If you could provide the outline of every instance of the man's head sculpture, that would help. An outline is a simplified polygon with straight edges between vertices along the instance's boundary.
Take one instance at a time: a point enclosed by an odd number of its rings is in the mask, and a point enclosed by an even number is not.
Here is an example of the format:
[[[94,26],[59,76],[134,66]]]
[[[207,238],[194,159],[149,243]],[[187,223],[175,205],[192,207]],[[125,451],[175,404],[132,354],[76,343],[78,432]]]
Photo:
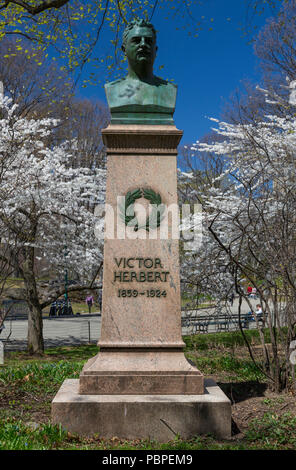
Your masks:
[[[123,33],[123,40],[122,49],[128,60],[129,76],[137,77],[141,79],[153,80],[153,65],[156,55],[157,48],[156,43],[156,31],[151,23],[143,19],[139,20],[136,19],[131,21],[126,27]]]
[[[142,27],[150,29],[153,33],[155,42],[156,42],[156,31],[154,27],[151,23],[144,19],[134,19],[129,22],[123,31],[122,42],[123,47],[125,48],[128,36],[132,30],[136,27]]]

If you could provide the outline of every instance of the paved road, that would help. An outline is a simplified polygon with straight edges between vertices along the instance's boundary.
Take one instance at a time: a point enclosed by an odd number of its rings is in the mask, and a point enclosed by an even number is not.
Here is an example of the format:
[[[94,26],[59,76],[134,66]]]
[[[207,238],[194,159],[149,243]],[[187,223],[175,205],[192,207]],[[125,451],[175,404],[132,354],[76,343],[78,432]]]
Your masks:
[[[215,320],[215,317],[217,317],[218,311],[218,307],[213,307],[211,308],[202,308],[198,310],[188,310],[182,312],[182,317],[186,316],[203,317],[205,316],[209,319]],[[221,309],[219,313],[223,314],[227,314],[230,318],[232,315],[237,316],[239,312],[239,302],[238,298],[235,298],[233,304],[227,303],[225,307],[224,301],[221,305]],[[241,307],[241,314],[242,316],[250,311],[250,307],[247,301],[243,299]],[[250,303],[254,312],[259,301],[258,298],[249,298]],[[217,325],[213,324],[209,324],[207,332],[212,333],[217,331]],[[238,328],[236,323],[229,322],[229,330],[234,330]],[[192,333],[192,327],[190,328],[183,327],[182,334]],[[249,328],[252,329],[256,328],[256,323],[254,322],[249,324]]]
[[[64,345],[76,345],[91,342],[96,343],[100,337],[101,323],[101,317],[96,313],[91,314],[64,318],[62,317],[43,319],[43,330],[45,346],[46,348]],[[9,337],[9,341],[5,341],[5,350],[15,350],[26,349],[27,329],[27,320],[7,320],[5,323],[5,328],[0,336],[0,340],[4,340]],[[191,311],[191,315],[206,315],[210,317],[215,315],[215,308],[209,308],[196,311]],[[238,314],[238,299],[235,299],[232,307],[229,306],[232,314]],[[242,313],[246,313],[250,310],[246,301],[243,301],[242,308]],[[254,299],[250,299],[254,309],[259,300]],[[191,332],[184,327],[181,333],[185,334]],[[215,326],[209,326],[209,332],[215,331]],[[251,328],[256,326],[252,323]]]
[[[227,301],[227,308],[233,315],[238,314],[239,302],[238,298],[235,298],[232,307]],[[198,315],[204,315],[206,314],[213,315],[215,310],[212,306],[212,308],[203,308],[198,310]],[[250,308],[246,300],[243,299],[241,309],[241,313],[244,314],[249,312]],[[260,302],[258,298],[249,298],[249,300],[253,308],[254,311],[256,306]],[[222,303],[223,312],[225,310],[224,303]]]

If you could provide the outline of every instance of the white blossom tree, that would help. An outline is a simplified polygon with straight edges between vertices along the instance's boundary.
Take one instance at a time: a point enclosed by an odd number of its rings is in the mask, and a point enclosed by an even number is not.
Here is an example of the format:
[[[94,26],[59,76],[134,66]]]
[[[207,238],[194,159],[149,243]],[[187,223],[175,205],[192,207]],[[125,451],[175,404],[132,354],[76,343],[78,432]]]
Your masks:
[[[45,143],[57,121],[50,119],[28,119],[19,117],[16,112],[17,105],[2,93],[0,99],[0,231],[2,248],[1,255],[5,261],[5,245],[13,245],[14,253],[18,253],[19,270],[24,280],[25,296],[29,306],[28,331],[28,350],[32,353],[42,353],[44,349],[42,330],[42,308],[63,293],[63,289],[58,289],[51,294],[47,292],[46,297],[38,287],[35,265],[37,256],[45,257],[52,273],[60,274],[66,269],[79,274],[80,284],[74,288],[85,288],[93,281],[102,262],[102,242],[94,236],[95,216],[89,208],[99,203],[104,203],[105,171],[97,168],[73,168],[71,164],[71,148],[76,149],[75,140],[50,149]]]
[[[182,217],[182,233],[189,231],[188,239],[192,236],[192,241],[184,239],[181,244],[181,273],[182,291],[188,302],[189,308],[197,307],[199,303],[211,299],[217,303],[226,298],[233,290],[233,278],[228,272],[229,260],[215,242],[208,231],[203,230],[202,237],[192,233],[196,227],[196,222],[205,225],[207,220],[207,213],[203,211],[202,217],[195,218],[198,214],[194,216],[192,212],[193,205],[198,203],[203,207],[209,191],[213,191],[213,187],[219,188],[226,183],[218,177],[222,174],[224,163],[223,159],[220,155],[216,156],[213,152],[196,152],[196,148],[190,149],[190,146],[185,146],[180,164],[186,171],[178,170],[178,184],[179,200],[184,204],[191,204],[191,218]],[[209,135],[202,140],[208,143],[214,137]]]
[[[244,124],[231,124],[219,121],[215,131],[219,137],[215,143],[197,143],[190,149],[194,153],[212,152],[223,157],[225,162],[224,169],[211,185],[199,188],[199,200],[203,203],[204,215],[204,233],[203,244],[194,254],[196,261],[196,270],[215,274],[215,283],[208,284],[213,295],[217,295],[229,280],[235,284],[237,293],[242,297],[246,293],[241,283],[243,278],[257,289],[263,309],[267,316],[267,326],[271,344],[271,351],[266,347],[265,336],[257,321],[263,348],[264,360],[261,365],[274,389],[278,391],[290,385],[291,381],[295,383],[295,370],[289,359],[290,355],[289,346],[296,336],[296,170],[295,146],[296,142],[295,93],[296,82],[291,82],[289,102],[262,89],[270,105],[279,106],[285,111],[285,117],[280,117],[276,114],[266,116],[265,120]],[[225,274],[221,278],[221,267]]]

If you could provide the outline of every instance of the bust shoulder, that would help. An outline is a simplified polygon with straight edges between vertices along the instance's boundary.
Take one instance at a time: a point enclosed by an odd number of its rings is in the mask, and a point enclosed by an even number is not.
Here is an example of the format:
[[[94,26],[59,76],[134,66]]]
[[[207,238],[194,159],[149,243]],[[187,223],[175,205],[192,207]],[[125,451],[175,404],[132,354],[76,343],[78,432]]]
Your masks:
[[[129,120],[131,120],[131,115],[136,115],[138,119],[141,113],[148,113],[151,118],[152,114],[159,115],[163,122],[172,121],[176,101],[177,89],[176,85],[157,76],[153,76],[151,80],[148,81],[136,79],[131,77],[127,77],[105,84],[105,89],[107,100],[111,114],[111,117],[114,121],[115,115],[119,118],[118,112],[122,118],[122,113],[129,114]]]
[[[121,89],[121,88],[126,86],[127,85],[134,86],[137,81],[133,80],[131,80],[127,77],[123,78],[121,78],[111,82],[107,82],[104,86],[106,91],[112,92],[116,89]],[[153,83],[151,83],[138,81],[139,84],[142,84],[147,87],[156,86],[156,87],[161,86],[165,86],[169,88],[177,90],[177,85],[173,83],[156,76],[154,76],[153,81]],[[137,85],[136,88],[138,88]]]
[[[163,79],[159,77],[155,76],[154,79],[155,77],[155,84],[158,85],[162,85],[170,87],[175,88],[177,89],[177,85],[169,81]]]
[[[104,88],[107,89],[114,87],[114,85],[118,85],[119,84],[125,80],[124,78],[120,78],[122,79],[113,80],[115,81],[105,83]]]

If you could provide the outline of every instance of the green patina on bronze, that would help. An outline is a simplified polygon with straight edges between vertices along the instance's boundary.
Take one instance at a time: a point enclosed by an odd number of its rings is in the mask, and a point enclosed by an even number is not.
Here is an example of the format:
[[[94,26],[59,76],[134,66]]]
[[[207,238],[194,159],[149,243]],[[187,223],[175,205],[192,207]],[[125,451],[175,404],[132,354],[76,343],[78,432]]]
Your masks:
[[[164,217],[165,206],[162,203],[160,195],[156,193],[151,189],[143,189],[139,188],[128,192],[125,197],[124,202],[119,208],[120,210],[120,216],[126,226],[133,227],[135,232],[141,229],[145,229],[147,231],[158,228]],[[141,198],[142,197],[150,201],[151,207],[151,213],[147,216],[145,225],[141,226],[139,224],[136,216],[135,215],[134,204],[136,200]]]
[[[135,20],[128,24],[123,34],[123,42],[122,49],[127,58],[128,64],[128,73],[125,78],[108,83],[105,86],[106,95],[111,114],[111,124],[165,124],[174,125],[173,116],[176,100],[177,86],[158,77],[153,74],[153,66],[157,51],[156,40],[156,33],[152,24],[142,20]]]

